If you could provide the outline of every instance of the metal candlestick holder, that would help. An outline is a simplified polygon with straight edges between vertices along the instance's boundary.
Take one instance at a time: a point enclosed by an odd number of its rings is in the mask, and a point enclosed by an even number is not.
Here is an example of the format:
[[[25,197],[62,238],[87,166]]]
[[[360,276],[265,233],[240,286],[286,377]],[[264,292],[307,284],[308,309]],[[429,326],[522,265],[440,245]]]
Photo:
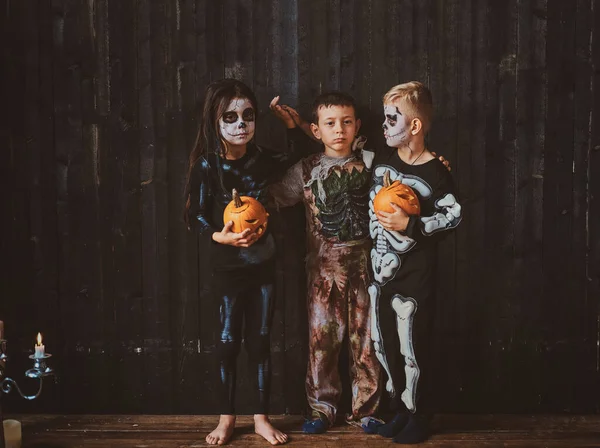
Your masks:
[[[7,360],[8,360],[6,353],[7,340],[0,338],[0,448],[5,448],[5,441],[3,425],[3,416],[1,403],[3,394],[9,394],[14,388],[23,399],[28,400],[34,400],[39,397],[42,391],[43,381],[45,377],[54,375],[54,371],[47,364],[47,360],[53,355],[49,354],[45,354],[41,356],[30,355],[29,358],[33,360],[33,367],[25,372],[26,377],[39,380],[39,386],[37,392],[33,395],[25,395],[19,387],[16,381],[11,378],[5,376]]]

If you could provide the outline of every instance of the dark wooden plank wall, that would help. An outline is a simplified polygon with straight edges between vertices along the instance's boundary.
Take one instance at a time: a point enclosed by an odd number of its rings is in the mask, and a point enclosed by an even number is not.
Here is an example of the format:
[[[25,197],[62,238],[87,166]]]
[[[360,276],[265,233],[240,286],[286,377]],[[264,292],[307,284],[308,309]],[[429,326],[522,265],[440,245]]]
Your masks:
[[[598,408],[598,300],[600,296],[600,86],[599,1],[510,0],[505,2],[465,0],[329,0],[325,1],[227,0],[42,0],[38,2],[0,0],[0,90],[0,165],[2,209],[0,318],[6,321],[12,375],[19,377],[37,331],[43,331],[61,380],[37,402],[28,404],[9,396],[5,407],[14,411],[145,413],[211,413],[215,322],[207,286],[208,266],[197,238],[186,231],[180,219],[186,161],[195,136],[197,104],[207,83],[229,75],[252,85],[261,104],[258,140],[273,147],[284,147],[284,130],[265,110],[275,94],[307,115],[312,98],[324,89],[342,89],[356,96],[371,145],[381,146],[381,96],[391,85],[416,78],[430,85],[438,108],[430,146],[451,159],[467,214],[460,228],[440,249],[439,306],[436,329],[439,406],[441,410],[457,412],[595,412]],[[273,335],[273,411],[297,413],[305,408],[303,381],[306,356],[302,209],[293,208],[273,217],[279,246],[278,296]],[[248,379],[243,354],[240,363],[240,412],[246,412]]]

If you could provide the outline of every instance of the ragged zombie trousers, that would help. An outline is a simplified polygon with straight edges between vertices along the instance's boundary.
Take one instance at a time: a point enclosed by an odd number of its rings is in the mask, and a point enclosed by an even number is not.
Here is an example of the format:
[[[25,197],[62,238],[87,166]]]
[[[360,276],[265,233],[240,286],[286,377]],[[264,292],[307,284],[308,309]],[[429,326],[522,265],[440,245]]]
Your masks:
[[[370,335],[370,312],[368,291],[369,279],[369,269],[368,260],[370,243],[361,243],[357,245],[336,246],[324,244],[316,250],[310,250],[307,260],[308,288],[309,358],[306,381],[306,391],[309,404],[313,411],[324,415],[331,423],[335,422],[342,387],[338,366],[339,357],[343,341],[347,336],[350,358],[350,372],[352,395],[352,415],[348,417],[353,420],[372,415],[378,406],[381,394],[380,385],[380,366],[376,358]]]
[[[235,402],[237,359],[240,352],[242,335],[249,360],[253,389],[250,393],[252,406],[250,414],[268,414],[271,376],[270,367],[270,333],[274,304],[274,262],[269,262],[241,269],[213,272],[211,286],[212,292],[217,300],[217,316],[219,324],[216,357],[219,381],[216,390],[217,414],[235,415]]]
[[[435,314],[435,270],[436,252],[430,250],[412,251],[402,261],[401,267],[394,277],[384,284],[374,283],[369,287],[373,310],[373,324],[372,329],[376,353],[386,374],[385,388],[390,395],[390,410],[395,413],[407,412],[429,415],[433,412],[433,373],[431,369],[432,338],[433,322]]]

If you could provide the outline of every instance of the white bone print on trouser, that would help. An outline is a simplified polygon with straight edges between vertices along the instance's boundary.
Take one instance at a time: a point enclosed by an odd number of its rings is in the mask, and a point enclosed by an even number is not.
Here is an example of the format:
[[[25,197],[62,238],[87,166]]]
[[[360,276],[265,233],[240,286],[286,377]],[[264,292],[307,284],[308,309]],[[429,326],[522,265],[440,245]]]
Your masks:
[[[376,284],[371,284],[368,288],[368,292],[370,297],[371,309],[371,337],[375,351],[376,357],[384,368],[388,376],[388,380],[386,384],[386,390],[391,396],[395,396],[395,390],[389,366],[385,354],[382,341],[382,335],[379,326],[379,318],[378,314],[379,310],[379,301],[381,294],[380,287]]]
[[[415,412],[416,408],[416,397],[417,387],[420,371],[417,363],[412,340],[413,334],[413,317],[417,310],[417,304],[415,300],[411,298],[406,298],[398,294],[394,294],[391,302],[393,310],[396,314],[397,326],[397,331],[400,344],[400,350],[405,362],[405,372],[406,382],[405,389],[400,397],[410,412]]]

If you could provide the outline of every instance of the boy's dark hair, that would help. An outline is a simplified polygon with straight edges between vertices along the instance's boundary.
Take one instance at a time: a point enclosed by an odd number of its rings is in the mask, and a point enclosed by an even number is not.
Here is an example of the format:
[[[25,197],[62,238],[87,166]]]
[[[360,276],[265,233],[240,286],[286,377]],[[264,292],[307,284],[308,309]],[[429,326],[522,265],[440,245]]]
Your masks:
[[[354,98],[348,94],[338,91],[329,91],[321,94],[314,100],[312,108],[312,122],[318,125],[318,112],[320,107],[341,106],[351,106],[354,110],[355,118],[358,118],[357,109]]]

